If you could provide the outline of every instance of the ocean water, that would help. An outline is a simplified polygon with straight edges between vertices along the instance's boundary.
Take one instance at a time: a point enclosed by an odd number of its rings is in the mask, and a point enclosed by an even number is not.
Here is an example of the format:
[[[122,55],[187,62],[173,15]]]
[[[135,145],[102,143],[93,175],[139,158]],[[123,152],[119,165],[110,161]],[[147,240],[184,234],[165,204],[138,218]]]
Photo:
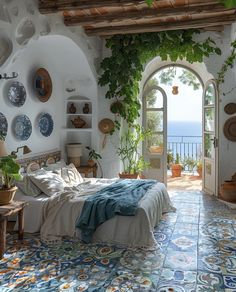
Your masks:
[[[201,148],[202,140],[202,122],[197,122],[169,121],[167,129],[167,145],[168,143],[167,149],[172,151],[175,158],[177,153],[180,155],[182,160],[186,157],[191,157],[197,160],[201,157],[202,153],[202,146]]]
[[[170,136],[193,136],[201,136],[202,134],[202,124],[201,122],[189,121],[170,121],[168,122],[167,135]]]

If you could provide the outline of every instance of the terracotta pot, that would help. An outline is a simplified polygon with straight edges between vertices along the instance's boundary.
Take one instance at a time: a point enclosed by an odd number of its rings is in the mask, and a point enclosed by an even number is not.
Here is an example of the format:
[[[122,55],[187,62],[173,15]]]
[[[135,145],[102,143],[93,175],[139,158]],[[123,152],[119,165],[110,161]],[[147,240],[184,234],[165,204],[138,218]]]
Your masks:
[[[119,173],[119,177],[123,179],[127,178],[128,179],[137,179],[139,175],[138,173],[131,174],[129,173]]]
[[[197,170],[197,174],[198,172],[199,177],[202,177],[202,167],[198,167]]]
[[[93,167],[95,165],[95,161],[93,160],[88,160],[87,163],[88,166]]]
[[[17,187],[15,186],[9,189],[0,189],[0,205],[4,205],[8,204],[12,202],[16,191],[17,189]]]
[[[227,181],[221,185],[220,190],[220,194],[222,199],[229,202],[235,202],[236,204],[236,183],[232,181]]]
[[[172,173],[172,177],[181,177],[182,167],[182,165],[178,164],[172,164],[171,169]]]

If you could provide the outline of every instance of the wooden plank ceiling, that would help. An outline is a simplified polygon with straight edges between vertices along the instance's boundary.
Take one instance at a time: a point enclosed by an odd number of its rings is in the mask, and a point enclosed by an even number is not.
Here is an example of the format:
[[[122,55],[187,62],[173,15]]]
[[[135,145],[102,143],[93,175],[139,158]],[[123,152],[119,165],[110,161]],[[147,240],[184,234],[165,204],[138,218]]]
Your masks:
[[[133,0],[77,0],[39,0],[39,10],[42,14],[57,13],[59,12],[63,14],[65,26],[83,26],[88,36],[95,36],[108,37],[117,34],[152,32],[182,29],[197,28],[211,30],[221,30],[224,26],[236,21],[236,9],[227,9],[216,0],[161,0],[155,1],[151,7],[148,7],[145,1]]]

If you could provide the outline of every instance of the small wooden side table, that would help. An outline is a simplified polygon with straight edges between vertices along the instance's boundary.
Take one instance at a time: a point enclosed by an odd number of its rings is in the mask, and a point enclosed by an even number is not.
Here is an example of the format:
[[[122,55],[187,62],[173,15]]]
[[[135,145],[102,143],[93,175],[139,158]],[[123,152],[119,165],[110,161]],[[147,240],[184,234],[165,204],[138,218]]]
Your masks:
[[[93,175],[93,177],[97,177],[97,164],[93,165],[95,166],[90,166],[86,165],[77,167],[77,170],[81,173],[83,173],[86,178],[88,177],[89,173],[92,173]]]
[[[13,201],[12,203],[5,205],[0,205],[0,259],[3,257],[6,245],[6,232],[7,220],[8,216],[18,213],[18,219],[19,223],[18,230],[18,239],[21,240],[23,239],[24,227],[24,207],[29,203],[22,201]]]

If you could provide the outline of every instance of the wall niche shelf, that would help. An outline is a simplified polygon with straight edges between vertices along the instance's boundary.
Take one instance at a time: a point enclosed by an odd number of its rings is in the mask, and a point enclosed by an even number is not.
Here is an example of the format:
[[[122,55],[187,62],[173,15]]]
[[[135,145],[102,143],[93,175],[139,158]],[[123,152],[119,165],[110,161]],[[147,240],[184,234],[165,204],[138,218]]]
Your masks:
[[[66,101],[66,129],[69,131],[92,131],[92,112],[93,108],[92,107],[92,103],[90,99],[86,97],[80,96],[70,96]],[[77,119],[78,117],[87,123],[84,126],[80,128],[76,128],[73,124],[73,120]]]

